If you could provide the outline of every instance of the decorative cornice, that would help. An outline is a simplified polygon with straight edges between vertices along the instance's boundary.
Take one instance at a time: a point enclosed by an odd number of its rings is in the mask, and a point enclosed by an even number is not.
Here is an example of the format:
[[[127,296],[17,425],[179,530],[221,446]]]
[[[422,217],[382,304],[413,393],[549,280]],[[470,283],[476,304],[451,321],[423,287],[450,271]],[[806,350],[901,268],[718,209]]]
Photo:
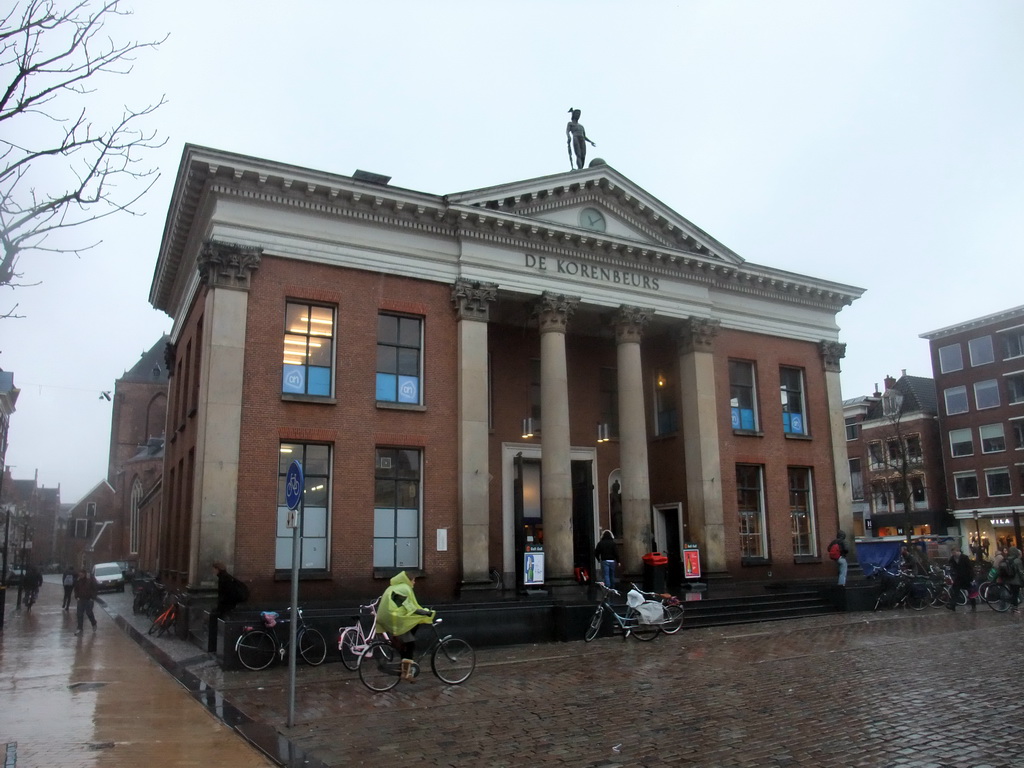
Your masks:
[[[535,314],[538,319],[540,332],[542,334],[550,332],[565,332],[568,321],[580,302],[581,298],[546,291],[542,293],[536,305]]]
[[[654,314],[654,309],[643,308],[627,305],[621,305],[615,313],[613,320],[617,344],[630,342],[641,343],[644,328]]]
[[[262,248],[208,240],[203,245],[197,261],[197,265],[201,280],[211,288],[225,288],[249,291],[252,273],[259,267],[262,252]]]
[[[841,359],[845,357],[846,344],[827,340],[823,340],[819,342],[819,352],[823,361],[823,367],[826,372],[833,372],[837,373],[841,372],[840,363]]]
[[[496,283],[469,280],[460,278],[452,285],[451,298],[458,320],[472,320],[485,322],[489,321],[489,313],[490,303],[496,300],[498,287]]]
[[[692,317],[682,321],[677,336],[680,354],[688,354],[694,352],[713,352],[713,340],[721,328],[721,320],[696,317]]]

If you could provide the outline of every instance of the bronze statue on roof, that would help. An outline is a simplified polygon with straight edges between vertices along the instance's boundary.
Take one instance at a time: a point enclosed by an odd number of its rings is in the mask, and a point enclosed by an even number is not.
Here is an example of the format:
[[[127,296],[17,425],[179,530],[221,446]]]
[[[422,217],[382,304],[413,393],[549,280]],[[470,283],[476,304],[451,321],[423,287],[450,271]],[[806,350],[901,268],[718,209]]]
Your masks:
[[[583,125],[578,122],[581,113],[579,109],[570,108],[571,119],[566,128],[567,142],[567,149],[569,153],[570,164],[573,168],[573,154],[574,152],[576,165],[580,170],[584,167],[586,155],[586,142],[596,147],[595,143],[587,138]]]

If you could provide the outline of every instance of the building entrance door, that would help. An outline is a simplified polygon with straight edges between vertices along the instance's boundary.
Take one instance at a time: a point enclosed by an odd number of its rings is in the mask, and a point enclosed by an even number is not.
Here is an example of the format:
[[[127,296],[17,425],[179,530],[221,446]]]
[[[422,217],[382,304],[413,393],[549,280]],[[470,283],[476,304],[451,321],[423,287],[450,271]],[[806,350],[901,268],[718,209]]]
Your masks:
[[[683,582],[682,552],[684,542],[685,522],[681,504],[655,505],[653,513],[652,529],[654,533],[654,541],[659,551],[665,554],[668,559],[666,570],[666,587],[672,591],[678,590]]]

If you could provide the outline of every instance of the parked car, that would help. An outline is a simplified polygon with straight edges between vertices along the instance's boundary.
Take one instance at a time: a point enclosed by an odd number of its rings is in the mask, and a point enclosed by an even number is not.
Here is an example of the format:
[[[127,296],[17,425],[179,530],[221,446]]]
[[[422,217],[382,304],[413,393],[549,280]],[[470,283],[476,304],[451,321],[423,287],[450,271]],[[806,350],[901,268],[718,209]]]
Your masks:
[[[12,567],[8,569],[6,581],[7,585],[14,586],[20,584],[24,574],[24,569]]]
[[[99,586],[99,591],[118,591],[123,592],[125,589],[125,584],[124,575],[120,565],[116,562],[97,563],[93,568],[93,574]]]

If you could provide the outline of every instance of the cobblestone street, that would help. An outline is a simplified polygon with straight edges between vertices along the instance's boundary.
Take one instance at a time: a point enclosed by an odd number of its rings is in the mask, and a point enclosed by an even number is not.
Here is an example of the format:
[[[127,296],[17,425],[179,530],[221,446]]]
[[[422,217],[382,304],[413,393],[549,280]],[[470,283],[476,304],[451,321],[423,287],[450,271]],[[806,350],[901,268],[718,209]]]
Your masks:
[[[1020,682],[1015,669],[1023,647],[1020,618],[980,607],[976,614],[940,610],[840,614],[819,618],[688,631],[647,643],[608,637],[589,644],[579,643],[481,650],[475,675],[464,686],[445,687],[426,668],[419,681],[380,695],[365,690],[356,674],[335,663],[313,669],[300,667],[295,727],[287,730],[287,671],[283,666],[260,673],[206,670],[210,683],[253,719],[279,724],[288,738],[328,765],[517,766],[874,766],[1001,766],[1014,764],[1024,745],[1019,695],[1011,707],[994,703]]]

